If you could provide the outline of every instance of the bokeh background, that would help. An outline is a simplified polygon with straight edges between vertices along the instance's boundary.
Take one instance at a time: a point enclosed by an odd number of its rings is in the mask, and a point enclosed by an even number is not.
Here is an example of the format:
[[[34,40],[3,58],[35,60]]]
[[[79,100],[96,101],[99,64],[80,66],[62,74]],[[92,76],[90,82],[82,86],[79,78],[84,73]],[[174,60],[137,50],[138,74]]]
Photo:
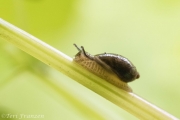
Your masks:
[[[107,52],[120,54],[130,59],[137,68],[141,75],[140,79],[129,84],[135,93],[143,98],[168,112],[176,117],[180,118],[180,88],[180,12],[180,1],[178,0],[114,0],[25,0],[0,0],[0,18],[1,18],[22,29],[58,49],[72,58],[77,52],[72,43],[84,46],[89,53],[96,54]],[[115,120],[120,119],[128,120],[126,119],[136,120],[137,118],[127,112],[71,79],[20,50],[4,40],[0,40],[0,112],[1,116],[0,119],[5,120],[2,115],[17,115],[21,114],[30,115],[44,115],[43,120],[71,120],[69,119],[78,120],[93,120],[108,119]],[[8,119],[17,119],[15,116]]]

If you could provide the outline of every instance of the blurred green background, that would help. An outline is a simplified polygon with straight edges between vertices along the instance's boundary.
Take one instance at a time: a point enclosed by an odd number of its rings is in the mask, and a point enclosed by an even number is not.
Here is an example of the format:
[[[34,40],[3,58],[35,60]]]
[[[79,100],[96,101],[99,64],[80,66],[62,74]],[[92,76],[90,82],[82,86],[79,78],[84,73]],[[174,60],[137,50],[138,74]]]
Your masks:
[[[26,31],[72,57],[78,52],[72,44],[83,45],[88,52],[92,54],[97,54],[106,52],[120,54],[128,58],[134,63],[141,75],[140,79],[129,84],[135,93],[150,102],[165,110],[176,117],[180,118],[179,109],[180,111],[180,92],[179,88],[180,84],[180,20],[180,0],[125,0],[127,1],[119,0],[55,0],[0,0],[0,18],[5,20]],[[3,115],[17,115],[21,114],[30,115],[44,115],[43,120],[71,120],[69,119],[78,120],[94,120],[109,119],[113,120],[122,119],[131,119],[135,120],[138,119],[95,93],[72,80],[61,73],[51,68],[25,53],[4,40],[0,40],[0,104],[0,112],[2,120],[8,118],[3,118]],[[15,116],[8,119],[17,119]]]

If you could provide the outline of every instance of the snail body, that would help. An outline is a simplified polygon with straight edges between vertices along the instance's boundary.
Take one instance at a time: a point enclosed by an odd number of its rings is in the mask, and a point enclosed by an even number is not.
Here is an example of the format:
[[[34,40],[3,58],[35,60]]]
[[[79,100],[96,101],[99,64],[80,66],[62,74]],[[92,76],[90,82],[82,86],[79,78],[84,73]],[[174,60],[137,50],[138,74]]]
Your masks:
[[[123,83],[127,83],[139,78],[140,76],[136,69],[136,67],[126,58],[122,56],[117,54],[107,53],[100,54],[94,55],[94,56],[85,51],[83,46],[81,46],[81,49],[77,47],[77,46],[75,43],[74,45],[78,50],[79,51],[75,56],[74,61],[76,62],[90,71],[97,75],[101,77],[101,78],[110,79],[108,75],[106,73],[115,75],[120,81],[121,81],[124,86],[125,84]],[[111,80],[108,81],[112,82]]]

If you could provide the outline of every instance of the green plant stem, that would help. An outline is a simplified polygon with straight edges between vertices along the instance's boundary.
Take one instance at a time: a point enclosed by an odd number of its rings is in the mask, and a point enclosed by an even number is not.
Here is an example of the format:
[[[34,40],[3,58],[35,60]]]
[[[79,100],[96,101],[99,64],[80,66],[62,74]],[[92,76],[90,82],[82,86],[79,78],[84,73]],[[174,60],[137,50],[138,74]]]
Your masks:
[[[141,119],[146,119],[150,120],[154,119],[169,120],[176,120],[177,118],[168,113],[164,111],[152,104],[144,100],[133,93],[130,93],[123,90],[111,84],[91,73],[80,66],[73,62],[72,58],[68,57],[68,56],[40,40],[25,32],[5,21],[1,19],[0,20],[0,39],[6,40],[13,44],[22,50],[43,62],[48,65],[58,70],[76,81],[102,96],[113,103],[129,112],[131,114],[132,114]]]

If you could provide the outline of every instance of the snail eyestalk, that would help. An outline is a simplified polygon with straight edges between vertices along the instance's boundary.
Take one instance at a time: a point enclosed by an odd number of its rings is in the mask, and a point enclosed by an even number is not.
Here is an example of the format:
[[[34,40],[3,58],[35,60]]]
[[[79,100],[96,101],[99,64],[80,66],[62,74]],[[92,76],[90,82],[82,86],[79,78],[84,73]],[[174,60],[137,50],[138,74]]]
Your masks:
[[[81,51],[81,50],[76,44],[72,44],[78,49],[76,50]]]
[[[82,51],[86,57],[90,58],[86,53],[86,52],[83,46],[81,46]]]

